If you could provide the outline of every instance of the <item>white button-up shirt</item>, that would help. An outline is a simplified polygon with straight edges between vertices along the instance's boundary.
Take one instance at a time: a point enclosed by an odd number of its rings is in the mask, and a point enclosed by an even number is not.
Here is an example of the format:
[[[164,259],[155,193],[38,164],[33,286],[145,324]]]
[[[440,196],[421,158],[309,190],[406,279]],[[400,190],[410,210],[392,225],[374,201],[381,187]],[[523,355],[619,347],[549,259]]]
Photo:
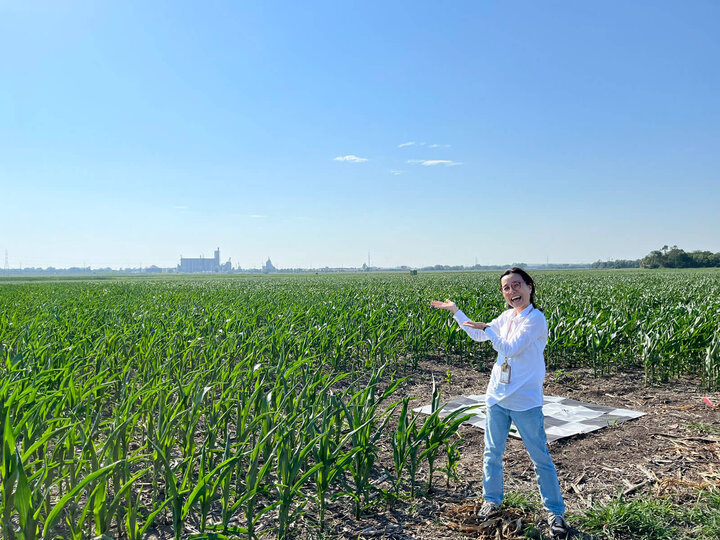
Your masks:
[[[491,322],[486,330],[475,329],[462,324],[470,319],[460,310],[455,313],[454,318],[465,332],[475,341],[491,341],[493,347],[498,354],[486,392],[486,402],[488,407],[497,404],[510,410],[521,411],[543,406],[542,388],[545,376],[544,350],[548,342],[548,325],[543,313],[531,305],[518,314],[512,309],[507,310]],[[510,381],[507,385],[500,382],[501,366],[506,360],[511,367]]]

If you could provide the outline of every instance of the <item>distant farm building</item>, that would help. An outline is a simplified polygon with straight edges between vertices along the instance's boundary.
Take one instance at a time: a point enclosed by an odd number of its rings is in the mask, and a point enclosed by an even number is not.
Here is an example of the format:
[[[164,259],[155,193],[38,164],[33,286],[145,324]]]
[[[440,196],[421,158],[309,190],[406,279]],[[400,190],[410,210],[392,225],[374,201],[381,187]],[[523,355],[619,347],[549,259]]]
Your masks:
[[[220,265],[220,249],[216,248],[213,259],[207,258],[187,258],[181,257],[180,262],[176,270],[181,273],[197,273],[228,272],[232,269],[230,260]]]

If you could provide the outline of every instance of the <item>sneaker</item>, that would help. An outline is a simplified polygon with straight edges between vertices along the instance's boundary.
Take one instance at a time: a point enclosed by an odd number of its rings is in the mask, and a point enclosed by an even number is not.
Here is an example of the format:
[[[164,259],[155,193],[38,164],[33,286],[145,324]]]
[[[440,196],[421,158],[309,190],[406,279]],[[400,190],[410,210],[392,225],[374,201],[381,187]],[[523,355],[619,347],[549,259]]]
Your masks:
[[[550,528],[550,532],[552,536],[563,536],[569,534],[569,527],[563,515],[549,514],[548,523]]]
[[[491,515],[499,510],[499,505],[493,502],[485,501],[482,505],[477,514],[478,518],[482,520],[488,519]]]

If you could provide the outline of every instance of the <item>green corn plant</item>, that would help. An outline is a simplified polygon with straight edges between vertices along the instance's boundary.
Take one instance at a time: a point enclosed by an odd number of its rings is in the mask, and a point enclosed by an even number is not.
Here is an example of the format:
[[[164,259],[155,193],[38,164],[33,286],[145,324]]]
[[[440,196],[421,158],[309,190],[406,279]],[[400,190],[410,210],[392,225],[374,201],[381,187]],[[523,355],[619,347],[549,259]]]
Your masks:
[[[200,528],[201,532],[205,532],[207,525],[207,519],[211,506],[216,498],[215,490],[222,479],[219,475],[216,483],[211,482],[211,479],[205,480],[206,475],[208,470],[213,471],[209,464],[207,444],[207,439],[201,450],[197,475],[199,479],[198,483],[193,491],[189,496],[183,508],[182,517],[184,521],[190,514],[191,510],[196,501],[200,514]]]
[[[17,510],[20,527],[20,537],[24,540],[33,540],[37,538],[39,533],[38,522],[41,508],[34,508],[33,496],[19,451],[16,450],[15,457],[15,469],[17,472],[17,487],[14,496],[14,503]]]
[[[220,463],[211,471],[203,475],[203,466],[200,467],[200,476],[195,487],[189,495],[182,509],[182,519],[184,520],[188,518],[194,505],[199,502],[201,515],[201,532],[205,533],[207,525],[207,516],[210,510],[210,506],[216,499],[216,492],[219,485],[228,474],[232,472],[234,463],[239,460],[239,456],[233,456]]]
[[[322,463],[308,468],[308,456],[313,450],[319,436],[317,436],[308,443],[303,445],[298,439],[298,432],[303,430],[296,430],[295,422],[299,421],[303,424],[302,419],[296,417],[288,419],[281,425],[276,435],[276,464],[277,482],[274,486],[278,509],[277,534],[278,540],[286,540],[289,536],[290,525],[301,515],[306,502],[297,500],[302,485],[321,468]],[[291,511],[293,504],[295,508]]]
[[[378,386],[382,378],[385,365],[371,373],[368,385],[354,393],[347,404],[342,403],[347,423],[353,434],[351,438],[352,444],[356,451],[349,463],[349,473],[352,480],[352,486],[348,489],[347,494],[354,499],[354,513],[356,520],[360,518],[363,503],[368,504],[371,490],[370,477],[378,452],[377,444],[390,417],[387,413],[381,417],[378,412],[380,405],[397,390],[400,385],[406,379],[393,380],[384,391],[378,395]]]
[[[136,503],[126,503],[126,510],[124,523],[126,532],[129,540],[140,540],[144,537],[145,533],[154,522],[155,518],[172,502],[169,498],[164,501],[147,516],[143,525],[141,526],[138,519],[140,501],[142,497],[142,486],[136,494]]]
[[[278,426],[276,425],[253,444],[246,443],[245,452],[241,453],[235,473],[238,478],[238,485],[235,491],[236,500],[231,506],[230,501],[230,477],[226,477],[223,483],[221,499],[222,511],[222,532],[230,532],[229,523],[230,519],[235,512],[242,507],[246,526],[237,530],[251,540],[256,538],[255,530],[258,521],[263,515],[276,507],[277,503],[269,505],[262,509],[257,510],[257,499],[264,483],[269,479],[270,473],[275,465],[274,459],[264,459],[265,454],[272,456],[276,453],[273,444],[273,437]],[[264,419],[261,415],[255,421],[258,426],[265,426]],[[227,455],[230,455],[229,446],[227,446]],[[264,415],[271,415],[267,411]],[[244,469],[240,468],[244,463]],[[269,452],[265,449],[269,447]]]
[[[435,463],[440,447],[456,433],[460,425],[471,417],[473,413],[466,413],[472,407],[463,407],[452,412],[444,417],[439,416],[442,410],[440,389],[436,386],[433,376],[433,384],[431,413],[420,428],[420,437],[424,442],[425,447],[420,457],[426,459],[428,463],[428,477],[426,489],[428,493],[432,491],[432,484],[435,468]]]
[[[703,380],[705,387],[711,390],[720,386],[720,332],[714,338],[710,345],[707,347],[703,367]]]
[[[165,487],[167,495],[171,502],[170,506],[172,512],[174,536],[176,540],[180,539],[182,535],[183,525],[182,512],[184,500],[189,491],[189,475],[182,474],[184,470],[192,468],[192,456],[184,459],[174,467],[171,463],[170,454],[170,447],[166,446],[162,446],[155,441],[151,441],[154,448],[163,468]],[[179,481],[177,475],[180,472],[181,479]]]
[[[459,482],[459,475],[458,466],[462,457],[459,446],[463,439],[458,438],[452,443],[445,442],[446,456],[446,466],[442,469],[446,476],[446,489],[447,487],[449,490],[451,478]]]
[[[3,425],[0,468],[1,484],[2,521],[3,533],[6,537],[11,538],[13,534],[11,526],[11,519],[15,504],[16,488],[20,475],[15,436],[10,417],[11,408],[14,395],[7,402],[2,404],[2,409],[4,413],[4,420]]]
[[[391,442],[394,471],[393,483],[396,499],[400,494],[400,490],[404,471],[414,449],[417,456],[417,451],[420,447],[422,440],[417,438],[417,422],[419,414],[412,414],[409,410],[410,397],[405,397],[400,401],[401,406],[398,418],[398,428],[392,433],[390,441]],[[416,466],[413,470],[417,470]]]
[[[61,517],[61,513],[68,504],[77,497],[85,486],[98,480],[112,471],[114,467],[118,465],[118,461],[95,471],[81,480],[56,503],[49,512],[43,524],[42,539],[54,538],[53,528],[58,519]]]
[[[232,497],[242,498],[243,492],[242,479],[245,455],[244,450],[252,443],[251,439],[255,433],[260,422],[260,417],[253,417],[253,409],[262,407],[261,401],[263,397],[262,374],[258,372],[259,366],[253,366],[245,375],[255,378],[251,394],[246,386],[241,387],[241,398],[232,402],[232,406],[228,410],[228,415],[232,413],[232,408],[235,408],[236,414],[234,429],[235,443],[231,444],[231,427],[230,422],[225,422],[224,433],[225,442],[222,459],[227,460],[236,451],[240,458],[235,463],[233,472],[224,475],[220,485],[220,496],[222,523],[222,529],[227,532],[232,515],[237,507],[233,507]],[[258,472],[258,458],[266,443],[266,439],[258,442],[253,447],[255,454],[251,456],[251,462],[246,485],[251,484],[255,488],[253,474]],[[233,473],[237,480],[236,488],[233,494],[232,487]],[[240,376],[239,372],[234,376]],[[250,521],[254,523],[251,517]]]
[[[343,428],[335,423],[343,419],[336,414],[343,409],[337,398],[332,392],[327,392],[327,398],[322,401],[323,405],[318,422],[310,422],[309,427],[309,432],[316,442],[312,449],[314,459],[316,463],[315,472],[312,477],[315,484],[315,490],[318,509],[318,518],[320,533],[324,531],[327,500],[328,491],[333,484],[340,479],[354,455],[360,449],[353,447],[345,451],[346,443],[354,436],[355,431],[348,432],[342,440],[336,440],[336,435]],[[357,429],[363,429],[363,425]]]
[[[78,518],[78,510],[71,502],[67,506],[71,509],[66,514],[64,518],[65,524],[69,530],[72,540],[82,540],[88,527],[86,526],[86,522],[92,510],[92,504],[86,504],[80,512]],[[88,490],[90,490],[92,486],[88,486]]]
[[[100,537],[109,535],[111,524],[113,517],[117,515],[118,510],[124,506],[126,496],[136,482],[150,470],[149,467],[139,471],[135,474],[117,491],[110,501],[107,487],[108,483],[105,478],[101,479],[91,495],[93,503],[92,505],[95,523],[95,535]]]
[[[661,338],[658,332],[654,331],[644,336],[642,346],[643,346],[642,353],[645,372],[645,378],[646,384],[651,384],[655,379],[661,359],[660,353],[659,351]]]
[[[262,509],[258,510],[257,505],[257,500],[264,482],[269,478],[271,470],[275,465],[275,461],[270,459],[261,462],[262,450],[268,443],[257,446],[257,451],[253,450],[249,457],[245,477],[246,489],[231,508],[233,512],[240,507],[244,507],[244,514],[246,527],[239,532],[245,533],[250,540],[256,538],[256,527],[259,519],[266,513],[274,509],[278,503],[268,505]],[[224,529],[227,529],[227,518],[224,518]]]
[[[410,431],[408,435],[409,441],[407,448],[407,467],[410,484],[410,495],[413,499],[416,494],[417,480],[417,474],[420,468],[422,461],[422,448],[425,441],[426,433],[422,433],[418,430],[417,426],[414,422],[410,427]]]

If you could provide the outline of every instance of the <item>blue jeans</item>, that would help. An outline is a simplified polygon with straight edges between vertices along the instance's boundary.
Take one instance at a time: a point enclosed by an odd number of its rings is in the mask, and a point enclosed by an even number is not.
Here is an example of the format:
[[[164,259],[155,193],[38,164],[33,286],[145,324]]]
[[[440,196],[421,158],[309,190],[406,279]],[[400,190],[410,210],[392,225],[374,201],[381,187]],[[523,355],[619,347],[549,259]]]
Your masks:
[[[483,472],[483,499],[501,505],[503,498],[503,470],[502,461],[511,422],[517,427],[527,451],[534,465],[543,505],[546,511],[563,516],[565,508],[555,467],[548,451],[544,426],[544,419],[541,406],[524,411],[513,411],[496,404],[486,409],[486,421]]]

